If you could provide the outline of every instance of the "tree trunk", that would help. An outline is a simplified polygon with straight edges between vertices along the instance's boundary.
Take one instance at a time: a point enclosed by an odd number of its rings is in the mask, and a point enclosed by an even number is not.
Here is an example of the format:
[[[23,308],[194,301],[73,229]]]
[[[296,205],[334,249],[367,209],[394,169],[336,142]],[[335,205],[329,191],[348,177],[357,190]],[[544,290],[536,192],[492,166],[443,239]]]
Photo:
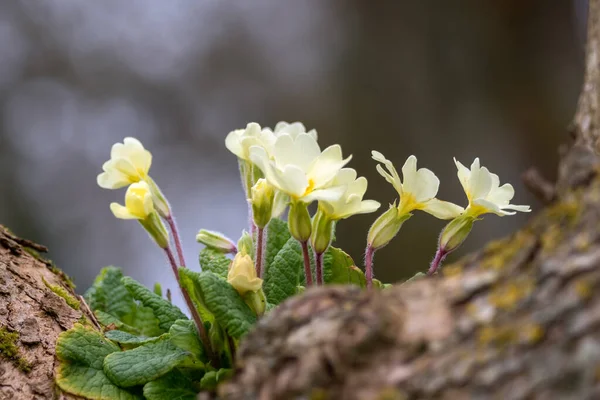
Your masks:
[[[528,175],[529,183],[549,204],[522,229],[506,239],[491,243],[486,248],[444,268],[439,276],[370,293],[347,287],[316,289],[285,303],[262,320],[243,342],[239,351],[235,378],[220,388],[221,396],[230,399],[282,399],[305,398],[332,399],[460,399],[483,398],[516,399],[600,399],[600,177],[600,158],[596,150],[600,131],[600,0],[590,0],[586,76],[572,130],[572,143],[562,151],[558,181],[551,186],[533,174]]]
[[[46,250],[43,246],[18,238],[0,225],[0,400],[75,399],[75,397],[62,394],[54,383],[57,364],[55,357],[55,345],[59,334],[72,327],[75,322],[90,317],[73,291],[72,285],[67,277],[50,262],[38,255]]]

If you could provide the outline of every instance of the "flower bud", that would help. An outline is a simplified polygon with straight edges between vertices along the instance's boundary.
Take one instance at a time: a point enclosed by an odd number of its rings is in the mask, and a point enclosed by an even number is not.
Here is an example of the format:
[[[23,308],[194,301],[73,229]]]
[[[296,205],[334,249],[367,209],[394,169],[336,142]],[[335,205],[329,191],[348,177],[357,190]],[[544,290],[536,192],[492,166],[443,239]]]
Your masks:
[[[334,221],[328,217],[326,213],[319,209],[313,219],[312,224],[311,244],[315,253],[320,254],[324,253],[329,246],[332,240],[333,225]]]
[[[247,231],[243,231],[242,235],[238,241],[237,246],[239,254],[240,253],[243,255],[249,255],[254,260],[254,242],[252,237]]]
[[[144,228],[155,242],[156,242],[158,246],[164,249],[169,246],[169,236],[167,231],[162,221],[157,212],[153,212],[145,219],[140,219],[139,222]]]
[[[275,194],[275,189],[265,179],[261,178],[256,183],[251,189],[251,200],[254,222],[258,228],[264,228],[271,219]]]
[[[224,253],[237,253],[237,249],[235,244],[228,238],[222,234],[218,232],[203,229],[198,232],[196,238],[197,242],[204,244],[206,246]]]
[[[311,219],[308,211],[307,204],[300,202],[291,202],[288,217],[288,227],[292,237],[301,242],[305,242],[309,240],[312,231],[311,224]]]
[[[148,183],[152,197],[155,209],[157,210],[161,217],[166,218],[170,217],[171,213],[170,206],[166,198],[158,186],[150,176],[146,177],[146,182]]]
[[[238,253],[233,260],[228,272],[227,281],[229,283],[236,289],[241,296],[243,296],[248,292],[255,292],[262,289],[263,280],[257,277],[255,267],[251,257],[247,254],[245,255]]]
[[[255,312],[258,317],[264,314],[266,307],[266,298],[264,292],[262,288],[257,291],[249,291],[245,293],[242,297],[245,303]]]
[[[450,222],[446,226],[441,232],[439,242],[439,248],[446,254],[447,254],[457,249],[465,240],[468,236],[476,219],[474,217],[461,215]]]
[[[397,207],[394,204],[374,222],[368,233],[367,241],[369,246],[376,250],[386,246],[398,233],[403,223],[413,215],[411,214],[400,214]]]

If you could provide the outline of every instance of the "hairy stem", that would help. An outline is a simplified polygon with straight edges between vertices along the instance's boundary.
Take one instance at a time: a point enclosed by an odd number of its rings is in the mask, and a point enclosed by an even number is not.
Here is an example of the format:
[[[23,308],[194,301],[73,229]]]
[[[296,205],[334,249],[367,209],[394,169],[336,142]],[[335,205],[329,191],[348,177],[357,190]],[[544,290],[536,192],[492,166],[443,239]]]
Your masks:
[[[313,285],[311,266],[308,245],[308,241],[303,241],[305,242],[301,242],[302,249],[304,262],[304,267],[306,282],[306,287],[309,287]]]
[[[255,262],[256,268],[257,277],[262,278],[263,270],[263,251],[264,243],[263,245],[264,237],[264,232],[265,228],[257,228],[257,240],[255,256],[256,260]]]
[[[182,246],[178,230],[175,220],[172,214],[165,218],[169,226],[172,233],[174,242],[179,260],[179,265],[185,268],[186,266],[185,260],[184,258]]]
[[[438,249],[433,260],[427,273],[430,276],[434,274],[442,264],[442,262],[447,255],[449,253],[440,248],[438,248]]]
[[[213,361],[215,367],[219,367],[219,361],[212,350],[208,336],[202,320],[189,294],[181,284],[179,280],[179,275],[177,263],[170,247],[164,249],[179,286],[181,293],[182,293],[187,306],[190,311],[199,333],[200,338],[207,352],[208,357]]]
[[[367,245],[365,256],[365,274],[367,289],[371,289],[373,282],[373,265],[375,250],[371,245]]]
[[[316,281],[316,285],[319,286],[323,286],[324,284],[323,271],[323,254],[325,253],[316,253],[315,251],[315,263]]]

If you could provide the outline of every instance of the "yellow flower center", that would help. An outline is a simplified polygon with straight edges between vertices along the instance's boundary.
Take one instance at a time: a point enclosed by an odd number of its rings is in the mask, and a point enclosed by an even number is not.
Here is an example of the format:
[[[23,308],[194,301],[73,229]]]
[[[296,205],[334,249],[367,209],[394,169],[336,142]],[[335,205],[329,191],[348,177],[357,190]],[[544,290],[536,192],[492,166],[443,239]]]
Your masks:
[[[424,208],[424,204],[417,202],[415,197],[412,193],[408,193],[404,192],[406,193],[402,193],[400,203],[398,207],[398,211],[399,215],[407,214],[414,210],[418,210]]]
[[[301,197],[307,196],[309,194],[314,190],[315,184],[314,180],[313,179],[309,179],[307,188],[306,189],[304,193]]]

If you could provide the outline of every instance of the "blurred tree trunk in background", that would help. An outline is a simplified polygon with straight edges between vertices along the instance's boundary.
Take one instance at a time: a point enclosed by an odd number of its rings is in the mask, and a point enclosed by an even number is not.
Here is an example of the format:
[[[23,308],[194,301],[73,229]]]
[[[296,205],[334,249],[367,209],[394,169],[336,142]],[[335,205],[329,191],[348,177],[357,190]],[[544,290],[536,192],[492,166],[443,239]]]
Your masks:
[[[483,398],[521,399],[600,399],[600,188],[598,142],[600,133],[600,0],[591,0],[585,82],[574,121],[573,142],[562,154],[552,201],[522,229],[505,239],[488,244],[484,249],[444,268],[441,275],[377,292],[361,292],[358,288],[341,287],[312,290],[284,304],[265,317],[243,343],[238,354],[237,372],[232,382],[220,388],[222,395],[230,399],[258,398],[263,399],[319,398],[324,399],[460,399]],[[546,182],[532,181],[532,186]]]

